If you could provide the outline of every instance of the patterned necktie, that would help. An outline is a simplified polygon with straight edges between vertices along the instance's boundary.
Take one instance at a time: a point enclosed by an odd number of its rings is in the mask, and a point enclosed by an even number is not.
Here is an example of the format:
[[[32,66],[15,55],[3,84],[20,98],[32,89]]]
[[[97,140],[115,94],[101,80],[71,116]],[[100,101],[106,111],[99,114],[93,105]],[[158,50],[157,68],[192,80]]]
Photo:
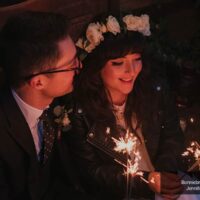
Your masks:
[[[42,128],[42,143],[41,148],[40,155],[39,155],[41,163],[44,164],[47,160],[50,154],[51,153],[55,138],[55,129],[53,128],[53,124],[50,118],[49,117],[48,110],[45,110],[42,114],[39,119],[39,121],[41,121],[43,127]]]

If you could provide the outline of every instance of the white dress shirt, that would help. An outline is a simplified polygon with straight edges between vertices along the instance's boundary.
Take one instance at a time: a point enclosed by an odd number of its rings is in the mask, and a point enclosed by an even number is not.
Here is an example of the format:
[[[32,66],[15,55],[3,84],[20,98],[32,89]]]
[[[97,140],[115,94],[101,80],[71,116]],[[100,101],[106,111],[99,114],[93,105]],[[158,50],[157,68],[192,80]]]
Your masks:
[[[22,112],[31,131],[32,136],[35,146],[35,148],[36,150],[38,156],[40,151],[40,146],[38,128],[39,117],[42,115],[43,112],[44,111],[33,107],[29,105],[20,98],[16,92],[13,89],[11,90],[14,98]]]

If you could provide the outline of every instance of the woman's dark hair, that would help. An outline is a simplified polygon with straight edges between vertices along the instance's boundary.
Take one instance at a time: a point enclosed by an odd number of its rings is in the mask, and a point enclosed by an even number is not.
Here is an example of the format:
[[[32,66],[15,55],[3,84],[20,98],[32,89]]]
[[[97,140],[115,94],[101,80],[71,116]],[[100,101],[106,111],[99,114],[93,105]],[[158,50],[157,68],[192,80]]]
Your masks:
[[[31,74],[35,71],[42,71],[45,65],[49,67],[55,64],[60,55],[57,43],[68,36],[68,23],[67,18],[59,14],[44,12],[30,11],[26,11],[10,17],[2,28],[0,36],[0,66],[4,69],[4,73],[6,77],[8,84],[14,87],[18,87],[23,82],[23,78]]]
[[[106,33],[104,39],[99,46],[98,46],[90,53],[86,57],[83,62],[83,68],[80,75],[75,88],[75,96],[81,103],[81,105],[91,119],[105,121],[109,120],[115,124],[115,118],[112,111],[112,107],[108,99],[107,95],[100,73],[101,70],[105,65],[108,60],[113,59],[124,56],[130,53],[141,53],[142,61],[145,54],[144,49],[145,41],[144,43],[145,37],[139,32],[128,31],[122,34],[114,35],[111,33]],[[137,79],[135,83],[134,88],[128,96],[127,102],[124,115],[126,123],[128,126],[129,130],[134,131],[131,121],[133,113],[136,113],[137,120],[139,125],[141,121],[144,114],[143,111],[143,103],[148,100],[146,99],[147,95],[148,79],[149,70],[146,64],[143,61],[143,66],[142,70]]]

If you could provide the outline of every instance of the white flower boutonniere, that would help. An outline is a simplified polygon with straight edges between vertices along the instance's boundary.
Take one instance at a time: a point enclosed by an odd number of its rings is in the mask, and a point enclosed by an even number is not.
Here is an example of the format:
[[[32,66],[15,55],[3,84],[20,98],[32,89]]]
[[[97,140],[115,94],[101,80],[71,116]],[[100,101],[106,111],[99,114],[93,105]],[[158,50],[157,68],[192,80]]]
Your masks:
[[[56,116],[55,121],[58,125],[60,131],[66,132],[67,131],[71,128],[71,124],[70,124],[71,122],[69,118],[68,114],[72,112],[72,109],[68,110],[66,110],[65,106],[61,106],[60,105],[56,106],[53,110],[54,115]]]

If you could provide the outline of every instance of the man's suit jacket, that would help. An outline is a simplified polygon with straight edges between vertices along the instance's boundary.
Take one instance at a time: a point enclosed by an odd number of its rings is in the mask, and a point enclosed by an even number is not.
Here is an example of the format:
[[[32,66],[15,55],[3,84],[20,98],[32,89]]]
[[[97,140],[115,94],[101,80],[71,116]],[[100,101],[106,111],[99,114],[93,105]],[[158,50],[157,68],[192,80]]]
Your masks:
[[[70,184],[65,187],[55,176],[56,172],[61,171],[57,154],[58,150],[58,143],[56,139],[50,156],[45,164],[41,165],[37,159],[33,138],[27,123],[20,109],[14,99],[9,89],[6,89],[0,93],[0,199],[3,200],[21,200],[25,199],[38,200],[42,199],[46,200],[55,199],[63,199],[61,198],[54,198],[54,195],[58,196],[61,192],[56,190],[60,188],[67,189],[72,190],[68,188]],[[67,182],[69,183],[77,181],[73,176],[70,166],[66,164],[64,167],[66,178],[63,173],[62,175],[67,183],[66,179],[71,180]],[[69,164],[68,157],[65,151],[65,155],[61,156],[65,159],[65,163]]]

